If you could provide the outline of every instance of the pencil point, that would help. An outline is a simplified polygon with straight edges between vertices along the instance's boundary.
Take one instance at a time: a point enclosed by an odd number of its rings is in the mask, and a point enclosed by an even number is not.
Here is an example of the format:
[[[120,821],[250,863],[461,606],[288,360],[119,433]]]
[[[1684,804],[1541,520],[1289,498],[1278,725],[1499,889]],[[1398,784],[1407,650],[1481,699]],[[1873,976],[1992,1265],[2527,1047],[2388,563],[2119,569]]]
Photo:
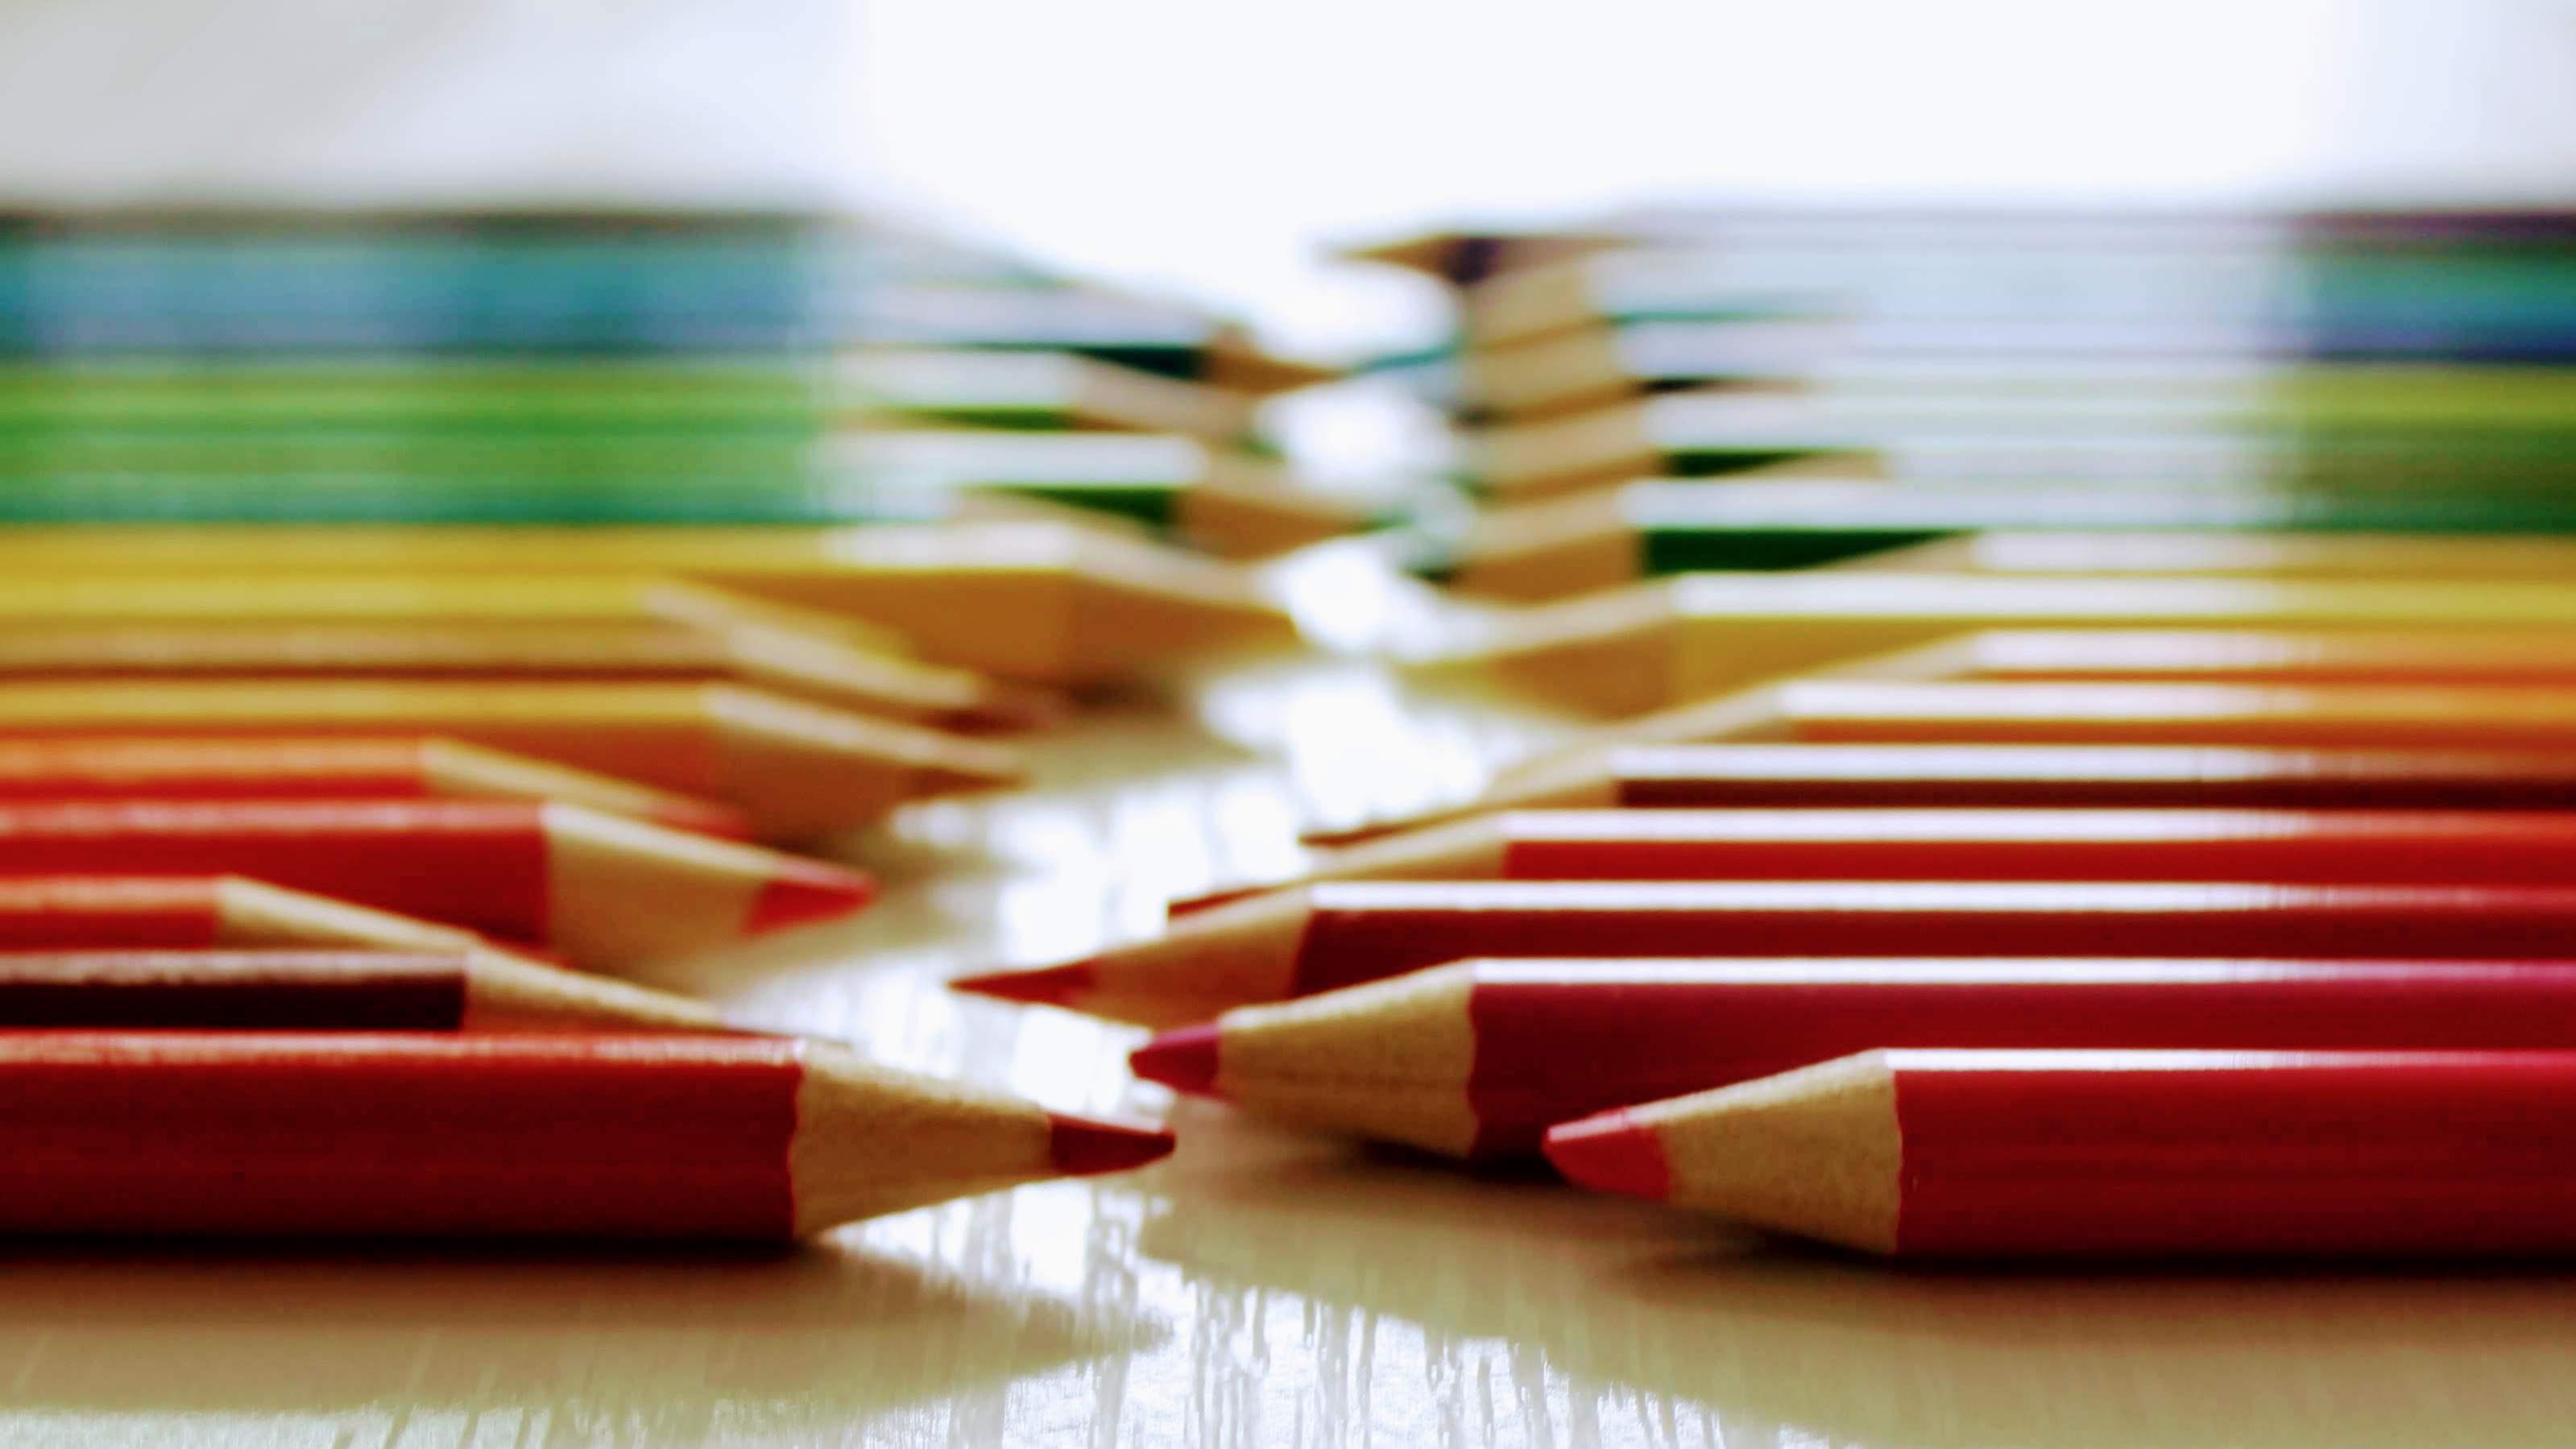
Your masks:
[[[1094,980],[1093,967],[1086,961],[1048,967],[991,973],[955,978],[948,982],[952,989],[1017,1002],[1064,1005],[1090,991]]]
[[[1130,1068],[1136,1076],[1186,1093],[1213,1096],[1220,1064],[1221,1030],[1211,1023],[1190,1026],[1160,1034],[1130,1054]]]
[[[1623,1108],[1552,1127],[1544,1139],[1544,1154],[1570,1182],[1594,1191],[1662,1200],[1670,1196],[1671,1168],[1656,1132]]]
[[[746,934],[759,934],[778,929],[837,918],[866,906],[875,896],[875,883],[863,874],[821,862],[788,857],[779,864],[769,881],[764,884],[744,917],[743,929]]]
[[[1057,1169],[1069,1175],[1091,1175],[1134,1168],[1171,1154],[1176,1140],[1168,1129],[1146,1127],[1112,1121],[1049,1113],[1052,1162]]]

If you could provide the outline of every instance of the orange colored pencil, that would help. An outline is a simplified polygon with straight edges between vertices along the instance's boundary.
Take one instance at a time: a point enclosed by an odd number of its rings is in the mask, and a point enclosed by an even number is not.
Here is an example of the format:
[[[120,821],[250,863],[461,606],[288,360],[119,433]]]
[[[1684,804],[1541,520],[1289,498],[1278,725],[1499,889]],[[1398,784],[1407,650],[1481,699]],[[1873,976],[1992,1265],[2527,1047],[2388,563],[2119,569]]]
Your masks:
[[[0,740],[0,800],[117,798],[210,799],[369,798],[558,800],[679,829],[726,837],[749,835],[750,823],[736,807],[431,735],[321,736],[283,734],[229,738],[200,738],[142,735],[34,736]]]
[[[727,685],[390,681],[344,683],[229,681],[172,683],[0,684],[0,738],[98,732],[204,737],[416,733],[444,735],[691,793],[716,795],[742,805],[764,836],[794,838],[864,822],[911,798],[1003,784],[1019,775],[1018,755],[990,744]]]

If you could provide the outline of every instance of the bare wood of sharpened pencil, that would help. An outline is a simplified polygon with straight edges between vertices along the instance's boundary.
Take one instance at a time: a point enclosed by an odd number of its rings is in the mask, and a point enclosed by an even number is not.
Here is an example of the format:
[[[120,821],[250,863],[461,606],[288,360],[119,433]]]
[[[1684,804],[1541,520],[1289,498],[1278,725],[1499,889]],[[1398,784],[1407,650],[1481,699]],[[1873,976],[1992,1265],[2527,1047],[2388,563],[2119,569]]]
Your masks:
[[[0,737],[97,731],[201,736],[418,732],[445,735],[685,792],[717,795],[744,806],[761,834],[791,839],[863,822],[913,797],[990,787],[1017,778],[1020,759],[1009,750],[893,721],[873,719],[753,690],[718,685],[421,682],[295,683],[227,682],[0,685]]]
[[[78,587],[137,618],[116,592],[144,591],[173,576],[220,574],[278,579],[325,576],[342,594],[330,613],[281,615],[308,618],[551,618],[705,617],[707,585],[724,601],[743,597],[851,617],[900,632],[928,659],[1026,681],[1063,684],[1107,683],[1168,666],[1179,657],[1293,642],[1295,627],[1240,568],[1173,549],[1055,524],[1022,523],[951,527],[748,528],[648,527],[379,529],[248,526],[23,528],[0,538],[0,579],[32,579],[23,596],[35,599],[64,577],[122,580]],[[372,615],[350,611],[375,596]]]

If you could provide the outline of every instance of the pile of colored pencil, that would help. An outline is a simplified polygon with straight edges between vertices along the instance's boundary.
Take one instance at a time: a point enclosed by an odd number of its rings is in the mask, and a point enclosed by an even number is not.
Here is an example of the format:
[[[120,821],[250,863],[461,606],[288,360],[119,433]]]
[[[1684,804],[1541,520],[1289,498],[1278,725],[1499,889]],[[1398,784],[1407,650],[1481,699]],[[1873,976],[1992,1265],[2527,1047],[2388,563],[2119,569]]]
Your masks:
[[[776,850],[870,823],[910,800],[1014,782],[1021,753],[982,735],[1043,725],[1081,691],[1295,636],[1286,617],[1227,555],[1265,554],[1359,526],[1350,508],[1299,492],[1255,444],[1258,399],[1318,375],[1259,353],[1235,329],[914,235],[764,217],[442,216],[295,218],[199,215],[44,217],[0,227],[0,943],[0,1231],[789,1237],[860,1216],[1039,1178],[1131,1167],[1169,1151],[1169,1135],[873,1067],[838,1047],[753,1031],[700,1002],[598,976],[862,908],[875,888],[861,871]]]
[[[2552,1253],[2576,1241],[2576,548],[2565,493],[2576,410],[2576,221],[2557,215],[2063,216],[1717,213],[1629,219],[1582,234],[1428,239],[1367,252],[1457,283],[1473,483],[1497,503],[1436,566],[1462,587],[1535,603],[1489,614],[1479,641],[1418,662],[1426,678],[1518,686],[1611,722],[1506,771],[1478,800],[1335,832],[1310,874],[1180,902],[1164,932],[1080,959],[961,978],[961,989],[1164,1028],[1132,1058],[1140,1075],[1289,1121],[1464,1158],[1546,1155],[1569,1180],[1871,1252],[1941,1257]]]

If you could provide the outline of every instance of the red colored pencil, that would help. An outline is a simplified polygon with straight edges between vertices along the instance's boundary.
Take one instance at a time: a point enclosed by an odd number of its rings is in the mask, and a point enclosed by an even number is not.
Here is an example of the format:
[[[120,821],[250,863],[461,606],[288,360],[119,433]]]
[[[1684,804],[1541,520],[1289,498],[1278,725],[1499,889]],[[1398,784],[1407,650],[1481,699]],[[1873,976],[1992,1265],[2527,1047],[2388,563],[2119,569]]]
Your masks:
[[[15,1233],[481,1236],[782,1240],[850,1220],[1035,1179],[1136,1166],[1170,1150],[1166,1132],[1052,1114],[1017,1098],[881,1069],[835,1049],[786,1038],[694,1036],[0,1032],[0,1231]]]
[[[365,798],[485,798],[557,800],[681,829],[738,839],[750,835],[749,819],[735,806],[665,791],[547,761],[428,736],[195,738],[123,735],[83,735],[0,739],[0,799],[151,798],[170,799]]]
[[[1205,1020],[1238,1006],[1313,994],[1458,960],[1499,955],[1566,958],[1841,956],[1900,957],[2244,957],[2306,959],[2545,959],[2568,954],[2576,940],[2576,888],[1896,882],[1469,882],[1331,883],[1273,893],[1188,916],[1161,935],[1061,965],[961,978],[952,986],[1005,999],[1051,1004],[1160,1027]]]
[[[1964,808],[2576,809],[2576,759],[2551,751],[2342,750],[2130,745],[1722,743],[1695,745],[1639,745],[1578,752],[1549,766],[1518,771],[1478,796],[1446,808],[1305,833],[1310,844],[1347,844],[1508,808],[1813,808],[1870,806]]]
[[[1137,1076],[1301,1123],[1462,1157],[1535,1155],[1546,1127],[1609,1108],[1728,1085],[1879,1047],[2261,1049],[2561,1049],[2576,1041],[2576,962],[2408,962],[2189,960],[1779,959],[1775,960],[1486,960],[1466,962],[1276,1005],[1248,1007],[1157,1037],[1130,1057]]]
[[[835,866],[562,804],[515,801],[285,801],[229,802],[124,800],[0,804],[0,874],[93,872],[144,875],[238,871],[275,884],[464,926],[494,937],[546,943],[581,965],[614,968],[697,949],[767,929],[837,916],[864,905],[874,891],[866,877]]]
[[[1300,883],[1341,880],[2100,880],[2549,885],[2576,882],[2576,812],[1847,809],[1509,811],[1407,833],[1337,853]],[[1192,912],[1251,892],[1237,889],[1174,902],[1174,913]]]
[[[721,1031],[729,1025],[716,1009],[690,998],[487,951],[137,949],[0,952],[0,1028],[497,1031],[652,1030]]]
[[[1547,1154],[1577,1184],[1705,1209],[1850,1247],[1905,1256],[2559,1254],[2576,1248],[2576,1052],[2397,1053],[1892,1051],[1866,1053],[1731,1087],[1568,1123],[1548,1133]]]
[[[406,950],[450,951],[473,949],[487,944],[473,932],[231,875],[146,876],[109,874],[0,877],[0,950],[151,947],[164,948],[354,946]]]

